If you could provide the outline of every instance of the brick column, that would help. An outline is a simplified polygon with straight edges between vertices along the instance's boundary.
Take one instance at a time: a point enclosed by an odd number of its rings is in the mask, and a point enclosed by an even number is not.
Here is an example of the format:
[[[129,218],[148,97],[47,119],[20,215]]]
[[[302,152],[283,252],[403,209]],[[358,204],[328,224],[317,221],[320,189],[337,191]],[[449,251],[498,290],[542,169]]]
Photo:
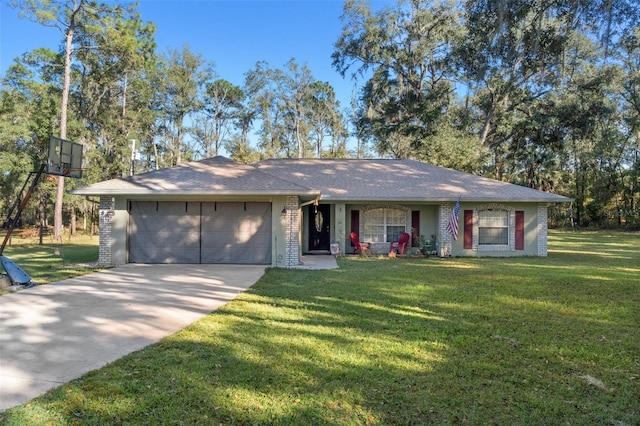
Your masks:
[[[546,204],[538,204],[537,209],[537,242],[538,256],[546,257],[548,253],[547,251],[548,243],[548,210]]]
[[[452,236],[447,231],[448,220],[456,203],[443,203],[439,206],[438,229],[438,234],[437,241],[439,244],[439,249],[437,255],[441,257],[450,256],[452,251]]]
[[[300,243],[299,239],[300,227],[300,210],[298,206],[298,196],[287,196],[285,204],[287,213],[285,219],[285,267],[290,268],[300,264]]]
[[[104,267],[113,266],[112,261],[112,218],[114,214],[114,201],[113,197],[105,196],[100,196],[99,215],[99,250],[98,265]]]
[[[333,242],[339,243],[339,253],[344,255],[346,253],[346,249],[351,239],[347,237],[346,226],[346,205],[343,203],[336,203],[334,207],[335,215],[334,213],[335,220],[335,224],[334,228],[335,232],[335,237]]]

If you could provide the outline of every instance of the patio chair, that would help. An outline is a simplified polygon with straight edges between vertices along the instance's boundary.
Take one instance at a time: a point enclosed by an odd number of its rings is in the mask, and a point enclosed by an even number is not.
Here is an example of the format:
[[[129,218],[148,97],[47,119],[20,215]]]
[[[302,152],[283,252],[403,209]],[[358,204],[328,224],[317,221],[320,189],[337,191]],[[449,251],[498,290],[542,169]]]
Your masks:
[[[397,242],[391,242],[390,247],[390,252],[396,251],[398,255],[404,255],[406,247],[408,246],[410,238],[410,237],[409,233],[404,232],[400,234]]]
[[[351,232],[350,234],[350,238],[352,243],[354,247],[354,253],[359,251],[361,255],[365,255],[366,251],[370,249],[370,247],[369,243],[364,243],[359,241],[359,237],[357,233],[355,232]]]

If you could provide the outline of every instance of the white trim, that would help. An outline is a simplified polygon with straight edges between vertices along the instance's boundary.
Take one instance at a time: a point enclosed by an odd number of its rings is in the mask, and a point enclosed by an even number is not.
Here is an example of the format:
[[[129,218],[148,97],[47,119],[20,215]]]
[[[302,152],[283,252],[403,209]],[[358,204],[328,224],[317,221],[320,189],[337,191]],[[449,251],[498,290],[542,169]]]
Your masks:
[[[400,210],[405,212],[405,232],[411,234],[411,209],[403,205],[395,204],[369,204],[359,209],[361,213],[358,234],[362,240],[364,237],[365,215],[367,211],[378,209],[383,209]]]
[[[495,203],[486,204],[475,206],[473,210],[473,249],[479,252],[502,252],[515,251],[515,208],[507,205]],[[509,220],[508,239],[508,244],[504,245],[483,245],[479,244],[479,211],[496,210],[507,211]]]

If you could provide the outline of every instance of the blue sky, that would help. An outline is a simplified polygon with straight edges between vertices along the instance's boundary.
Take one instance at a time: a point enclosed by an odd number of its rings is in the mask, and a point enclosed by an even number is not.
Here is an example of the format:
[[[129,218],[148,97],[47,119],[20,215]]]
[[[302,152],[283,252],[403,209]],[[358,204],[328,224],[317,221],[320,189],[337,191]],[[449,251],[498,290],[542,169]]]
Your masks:
[[[300,0],[278,1],[272,0],[252,1],[244,0],[230,1],[208,0],[141,0],[139,8],[143,20],[153,22],[157,25],[156,40],[159,52],[166,51],[167,47],[180,48],[186,44],[193,52],[201,54],[205,59],[214,62],[219,77],[242,86],[245,73],[261,60],[267,61],[273,67],[282,67],[290,59],[294,57],[299,64],[307,64],[316,79],[330,82],[336,91],[343,108],[349,104],[354,83],[348,75],[344,78],[331,67],[331,57],[333,46],[341,31],[342,0]],[[39,47],[57,49],[63,38],[57,29],[38,25],[17,17],[17,11],[8,7],[5,1],[0,1],[0,74],[4,74],[15,57]]]

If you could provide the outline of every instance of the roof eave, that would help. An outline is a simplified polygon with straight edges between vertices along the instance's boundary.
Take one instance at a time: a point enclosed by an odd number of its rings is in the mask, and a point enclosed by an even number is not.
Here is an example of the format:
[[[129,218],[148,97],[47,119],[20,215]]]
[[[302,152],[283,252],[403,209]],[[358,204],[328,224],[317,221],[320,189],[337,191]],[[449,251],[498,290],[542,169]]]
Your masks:
[[[142,195],[165,196],[217,196],[222,195],[263,196],[267,195],[298,196],[308,196],[313,197],[321,195],[319,191],[305,191],[283,190],[267,191],[245,190],[226,190],[206,191],[196,190],[192,191],[176,190],[134,190],[112,189],[97,190],[83,189],[75,189],[68,192],[73,195],[92,196],[138,196]]]
[[[414,202],[418,203],[431,202],[456,202],[459,197],[425,197],[421,198],[381,197],[363,197],[341,196],[333,196],[323,194],[321,199],[328,201],[354,201],[361,202],[365,201],[376,202]],[[509,202],[536,203],[547,203],[551,204],[572,202],[573,199],[561,196],[557,196],[560,198],[547,199],[531,198],[495,198],[487,197],[469,198],[461,197],[461,203],[469,202],[476,203],[505,203]]]

